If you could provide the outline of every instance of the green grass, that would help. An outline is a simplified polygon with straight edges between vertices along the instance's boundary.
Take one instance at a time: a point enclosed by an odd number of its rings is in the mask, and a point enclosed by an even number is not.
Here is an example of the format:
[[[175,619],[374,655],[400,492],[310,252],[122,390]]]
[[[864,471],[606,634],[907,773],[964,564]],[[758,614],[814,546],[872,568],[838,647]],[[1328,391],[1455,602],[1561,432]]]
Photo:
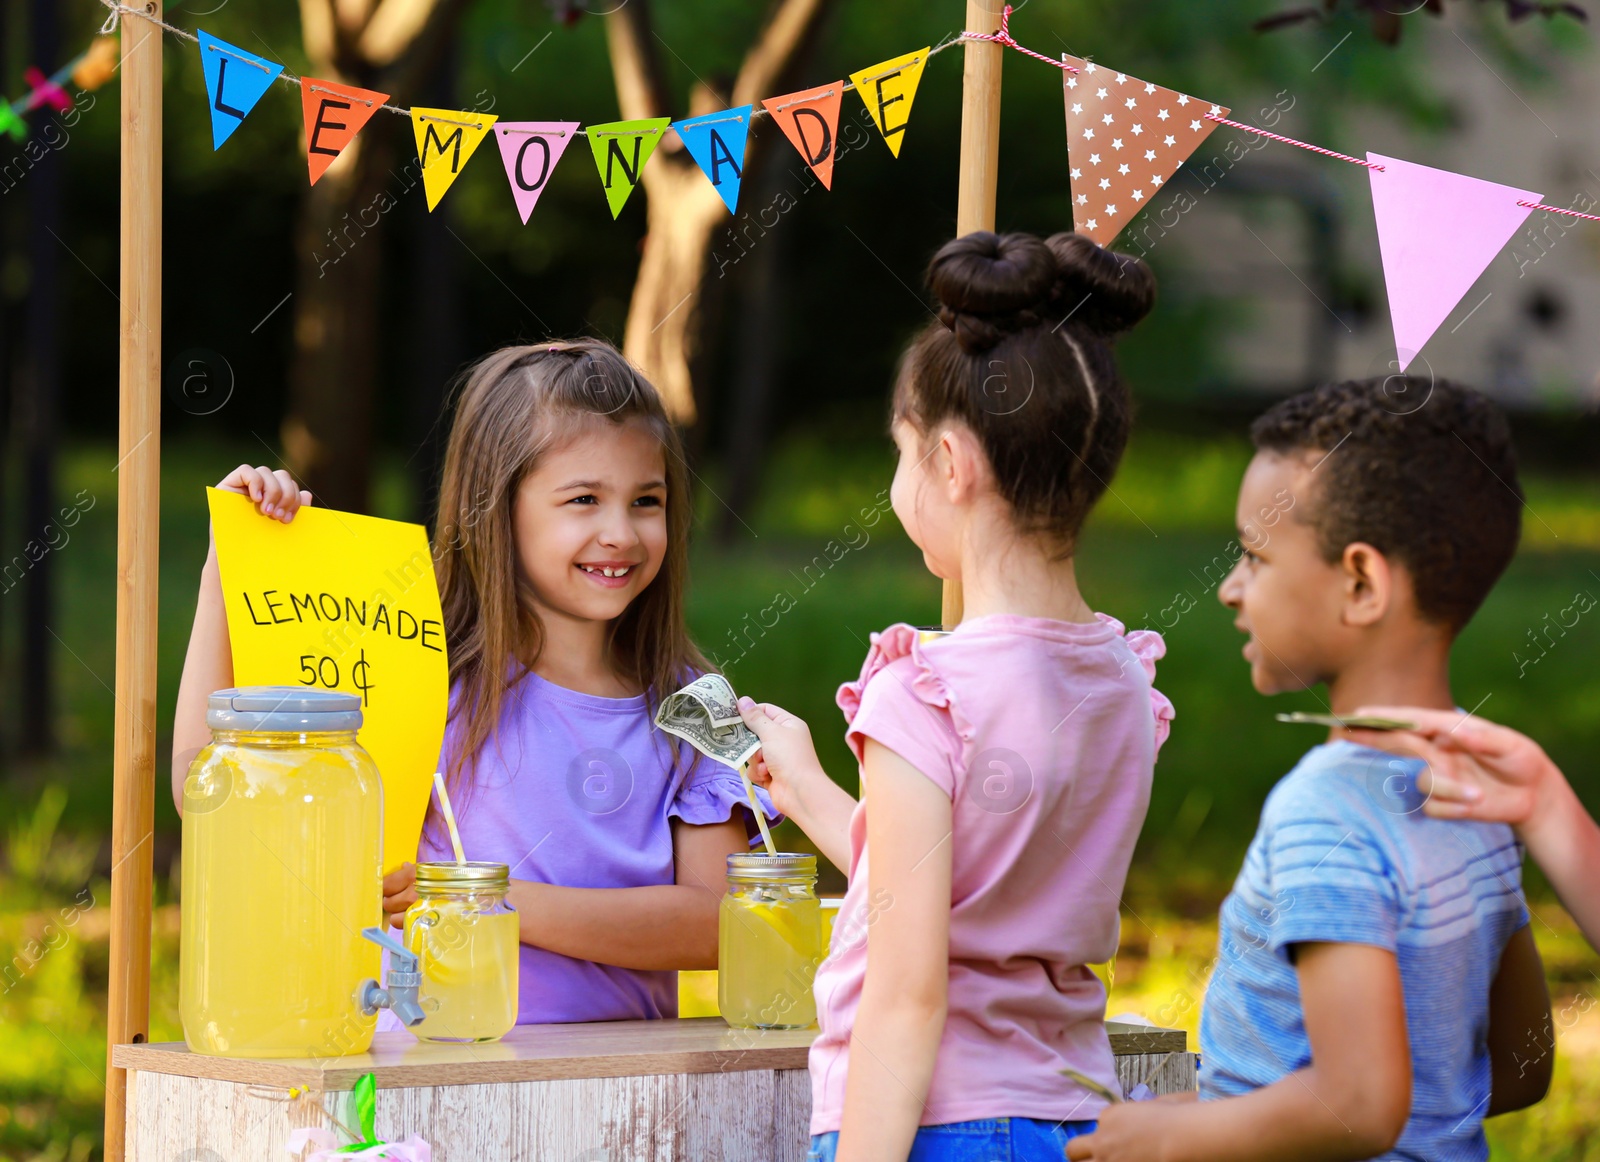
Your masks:
[[[1234,491],[1249,450],[1242,441],[1200,442],[1157,432],[1140,434],[1084,538],[1078,573],[1092,604],[1136,627],[1170,622],[1156,682],[1178,708],[1130,879],[1112,1006],[1193,1028],[1215,939],[1214,910],[1236,871],[1267,791],[1317,734],[1277,723],[1275,710],[1319,707],[1315,692],[1267,701],[1252,691],[1230,616],[1215,600],[1215,584],[1231,540]],[[96,498],[56,553],[60,754],[46,761],[13,765],[0,789],[0,812],[16,823],[0,881],[0,945],[32,966],[0,998],[0,1159],[86,1158],[99,1150],[108,885],[90,869],[107,866],[114,669],[115,456],[109,447],[84,446],[64,457],[62,495]],[[869,634],[896,621],[937,621],[940,591],[890,514],[868,523],[893,470],[888,443],[843,444],[798,437],[775,449],[761,503],[729,544],[713,544],[708,528],[721,517],[715,473],[701,494],[688,613],[698,641],[723,660],[740,691],[787,706],[810,721],[826,766],[849,788],[856,784],[833,692],[858,674]],[[1600,810],[1600,778],[1589,758],[1600,735],[1600,609],[1583,617],[1521,674],[1516,654],[1582,591],[1600,596],[1600,480],[1531,476],[1524,550],[1458,646],[1454,674],[1457,701],[1533,733],[1566,769],[1591,810]],[[152,1034],[176,1038],[176,819],[166,787],[164,751],[206,538],[203,487],[242,459],[261,460],[265,450],[170,442],[164,451],[159,660],[156,881],[158,903]],[[1580,943],[1530,868],[1529,883],[1555,996],[1578,1015],[1564,1035],[1555,1091],[1536,1112],[1497,1120],[1492,1135],[1499,1159],[1600,1160],[1591,1114],[1600,1096],[1600,1019],[1584,1000],[1600,988],[1599,960]],[[92,903],[38,963],[26,952],[87,882]],[[410,492],[399,464],[390,464],[377,491],[379,515],[405,515]],[[14,652],[25,580],[0,598],[0,646]],[[15,697],[0,707],[14,733]]]

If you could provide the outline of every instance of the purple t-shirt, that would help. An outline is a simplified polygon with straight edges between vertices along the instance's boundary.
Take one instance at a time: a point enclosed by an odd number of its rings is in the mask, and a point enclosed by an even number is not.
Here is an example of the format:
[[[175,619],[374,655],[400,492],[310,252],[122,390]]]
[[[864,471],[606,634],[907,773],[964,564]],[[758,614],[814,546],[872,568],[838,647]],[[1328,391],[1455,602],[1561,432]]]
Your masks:
[[[675,880],[671,818],[698,825],[726,822],[737,808],[755,842],[756,832],[740,776],[734,769],[701,757],[685,744],[675,772],[669,737],[652,726],[645,697],[606,698],[569,690],[530,673],[508,691],[499,727],[463,771],[462,791],[451,790],[463,847],[469,859],[507,863],[513,879],[584,888],[616,888],[673,884]],[[640,971],[575,959],[524,943],[521,948],[518,1024],[668,1018],[677,1014],[676,971]],[[444,823],[431,815],[420,842],[420,861],[453,859]],[[461,725],[453,720],[445,733],[444,754],[450,755]],[[770,819],[779,818],[764,790],[756,794]]]

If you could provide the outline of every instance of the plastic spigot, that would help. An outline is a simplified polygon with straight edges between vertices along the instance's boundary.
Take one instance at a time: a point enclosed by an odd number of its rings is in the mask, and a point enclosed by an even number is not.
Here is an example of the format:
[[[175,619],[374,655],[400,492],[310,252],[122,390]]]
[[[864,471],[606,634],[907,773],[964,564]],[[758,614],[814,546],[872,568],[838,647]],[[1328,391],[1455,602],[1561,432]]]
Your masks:
[[[422,981],[419,958],[403,944],[379,927],[367,927],[362,930],[362,936],[387,950],[391,957],[387,974],[387,989],[371,978],[362,982],[358,992],[358,999],[363,1015],[372,1015],[382,1008],[388,1008],[409,1028],[424,1021],[425,1014],[419,1003],[419,992]]]

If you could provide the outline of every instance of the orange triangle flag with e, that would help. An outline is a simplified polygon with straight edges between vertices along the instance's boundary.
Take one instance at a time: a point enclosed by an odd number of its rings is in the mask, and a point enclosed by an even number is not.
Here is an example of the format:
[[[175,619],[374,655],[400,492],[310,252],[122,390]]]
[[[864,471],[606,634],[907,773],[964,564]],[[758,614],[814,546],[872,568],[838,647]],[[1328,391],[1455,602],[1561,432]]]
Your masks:
[[[313,186],[371,117],[389,99],[387,94],[308,77],[302,81],[302,96],[310,181]]]
[[[845,83],[842,79],[832,83],[763,100],[763,106],[809,166],[824,187],[831,190],[831,180],[836,153],[837,125]]]
[[[1066,117],[1074,229],[1108,248],[1127,223],[1154,197],[1182,164],[1218,126],[1210,117],[1226,117],[1230,110],[1063,53]]]

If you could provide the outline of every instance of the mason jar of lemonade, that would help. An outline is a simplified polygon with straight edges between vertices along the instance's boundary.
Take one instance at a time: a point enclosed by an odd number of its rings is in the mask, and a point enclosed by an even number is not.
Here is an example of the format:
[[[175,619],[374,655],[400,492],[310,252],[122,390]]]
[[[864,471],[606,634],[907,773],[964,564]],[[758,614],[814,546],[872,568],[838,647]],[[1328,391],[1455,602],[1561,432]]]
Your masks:
[[[768,1029],[808,1027],[816,1021],[813,979],[823,953],[819,902],[815,894],[817,868],[814,854],[734,854],[727,857],[727,890],[719,910],[718,1004],[722,1015],[731,1027]]]
[[[469,862],[418,863],[415,884],[418,900],[405,912],[403,942],[419,957],[422,980],[420,1003],[426,1017],[413,1031],[421,1040],[451,1042],[497,1041],[515,1026],[518,1011],[520,934],[517,913],[506,900],[510,869],[503,863]]]
[[[181,884],[180,1012],[186,1043],[196,1053],[235,1057],[318,1057],[364,1052],[370,1043],[377,1017],[362,1014],[357,994],[364,980],[379,977],[381,949],[361,936],[363,927],[382,925],[382,788],[378,769],[356,738],[363,719],[358,696],[297,686],[226,689],[210,695],[207,717],[213,740],[191,764],[183,789]]]

